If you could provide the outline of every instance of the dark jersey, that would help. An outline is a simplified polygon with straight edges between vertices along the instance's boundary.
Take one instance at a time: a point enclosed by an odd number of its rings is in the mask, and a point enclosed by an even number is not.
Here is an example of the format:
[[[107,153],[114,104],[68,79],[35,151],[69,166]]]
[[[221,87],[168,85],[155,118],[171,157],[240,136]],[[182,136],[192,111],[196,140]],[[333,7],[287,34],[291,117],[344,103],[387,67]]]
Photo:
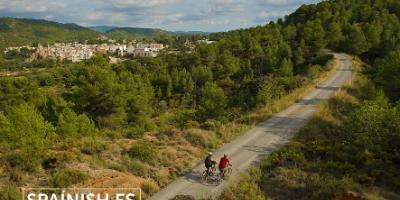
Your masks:
[[[211,156],[207,156],[204,162],[206,168],[207,167],[208,169],[208,167],[212,167],[213,163]]]

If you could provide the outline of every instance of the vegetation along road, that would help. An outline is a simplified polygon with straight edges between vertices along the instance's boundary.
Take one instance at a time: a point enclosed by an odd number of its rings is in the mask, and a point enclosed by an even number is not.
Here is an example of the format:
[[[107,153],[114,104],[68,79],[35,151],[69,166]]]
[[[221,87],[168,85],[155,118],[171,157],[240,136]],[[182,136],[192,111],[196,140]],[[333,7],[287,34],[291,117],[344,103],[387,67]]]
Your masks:
[[[285,110],[277,114],[268,120],[259,124],[255,127],[236,139],[229,143],[225,144],[214,153],[214,159],[218,160],[224,154],[228,154],[233,166],[233,172],[229,179],[234,181],[238,174],[249,168],[253,164],[268,154],[275,149],[286,143],[306,122],[311,117],[320,101],[328,99],[332,93],[333,93],[352,79],[352,58],[344,54],[335,53],[335,58],[340,60],[339,65],[336,72],[324,82],[311,91],[302,98]],[[198,166],[184,176],[179,178],[167,186],[150,198],[153,200],[169,199],[173,198],[177,195],[190,195],[196,198],[206,198],[218,195],[228,184],[228,182],[223,182],[217,186],[215,185],[203,184],[200,180],[201,174],[204,169],[202,161]]]

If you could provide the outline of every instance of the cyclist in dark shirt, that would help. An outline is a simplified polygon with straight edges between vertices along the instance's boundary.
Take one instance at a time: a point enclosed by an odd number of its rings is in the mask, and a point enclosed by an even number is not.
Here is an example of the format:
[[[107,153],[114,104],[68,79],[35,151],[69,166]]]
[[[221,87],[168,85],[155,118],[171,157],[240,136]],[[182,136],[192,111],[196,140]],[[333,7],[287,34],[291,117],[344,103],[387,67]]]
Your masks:
[[[209,176],[212,172],[212,170],[216,163],[217,162],[212,159],[212,154],[213,156],[212,152],[209,152],[209,153],[205,159],[204,163],[207,170],[207,173]]]

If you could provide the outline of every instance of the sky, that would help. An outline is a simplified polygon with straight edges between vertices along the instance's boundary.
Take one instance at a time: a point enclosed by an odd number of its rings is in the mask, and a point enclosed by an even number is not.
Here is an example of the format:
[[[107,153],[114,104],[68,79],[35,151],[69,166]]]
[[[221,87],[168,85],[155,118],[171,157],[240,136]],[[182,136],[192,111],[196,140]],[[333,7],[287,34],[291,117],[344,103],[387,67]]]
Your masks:
[[[224,31],[261,25],[284,16],[292,12],[301,5],[315,3],[321,0],[63,0],[0,0],[0,16],[5,17],[31,18],[42,19],[64,23],[74,23],[84,26],[111,25],[117,26],[132,27],[160,28],[171,31],[202,31],[211,32]]]

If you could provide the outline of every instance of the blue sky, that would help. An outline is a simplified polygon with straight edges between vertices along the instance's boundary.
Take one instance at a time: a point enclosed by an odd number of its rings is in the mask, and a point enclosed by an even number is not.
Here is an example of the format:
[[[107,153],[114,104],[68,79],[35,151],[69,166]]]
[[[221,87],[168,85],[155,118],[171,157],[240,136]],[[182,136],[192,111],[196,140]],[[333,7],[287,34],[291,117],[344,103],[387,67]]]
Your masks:
[[[0,0],[0,16],[32,18],[43,19],[65,23],[74,23],[85,26],[100,25],[114,25],[119,26],[142,27],[160,28],[172,31],[182,30],[185,31],[208,31],[210,32],[232,30],[232,29],[243,28],[264,24],[268,21],[277,19],[293,11],[302,4],[309,4],[318,2],[321,0],[85,0]]]

